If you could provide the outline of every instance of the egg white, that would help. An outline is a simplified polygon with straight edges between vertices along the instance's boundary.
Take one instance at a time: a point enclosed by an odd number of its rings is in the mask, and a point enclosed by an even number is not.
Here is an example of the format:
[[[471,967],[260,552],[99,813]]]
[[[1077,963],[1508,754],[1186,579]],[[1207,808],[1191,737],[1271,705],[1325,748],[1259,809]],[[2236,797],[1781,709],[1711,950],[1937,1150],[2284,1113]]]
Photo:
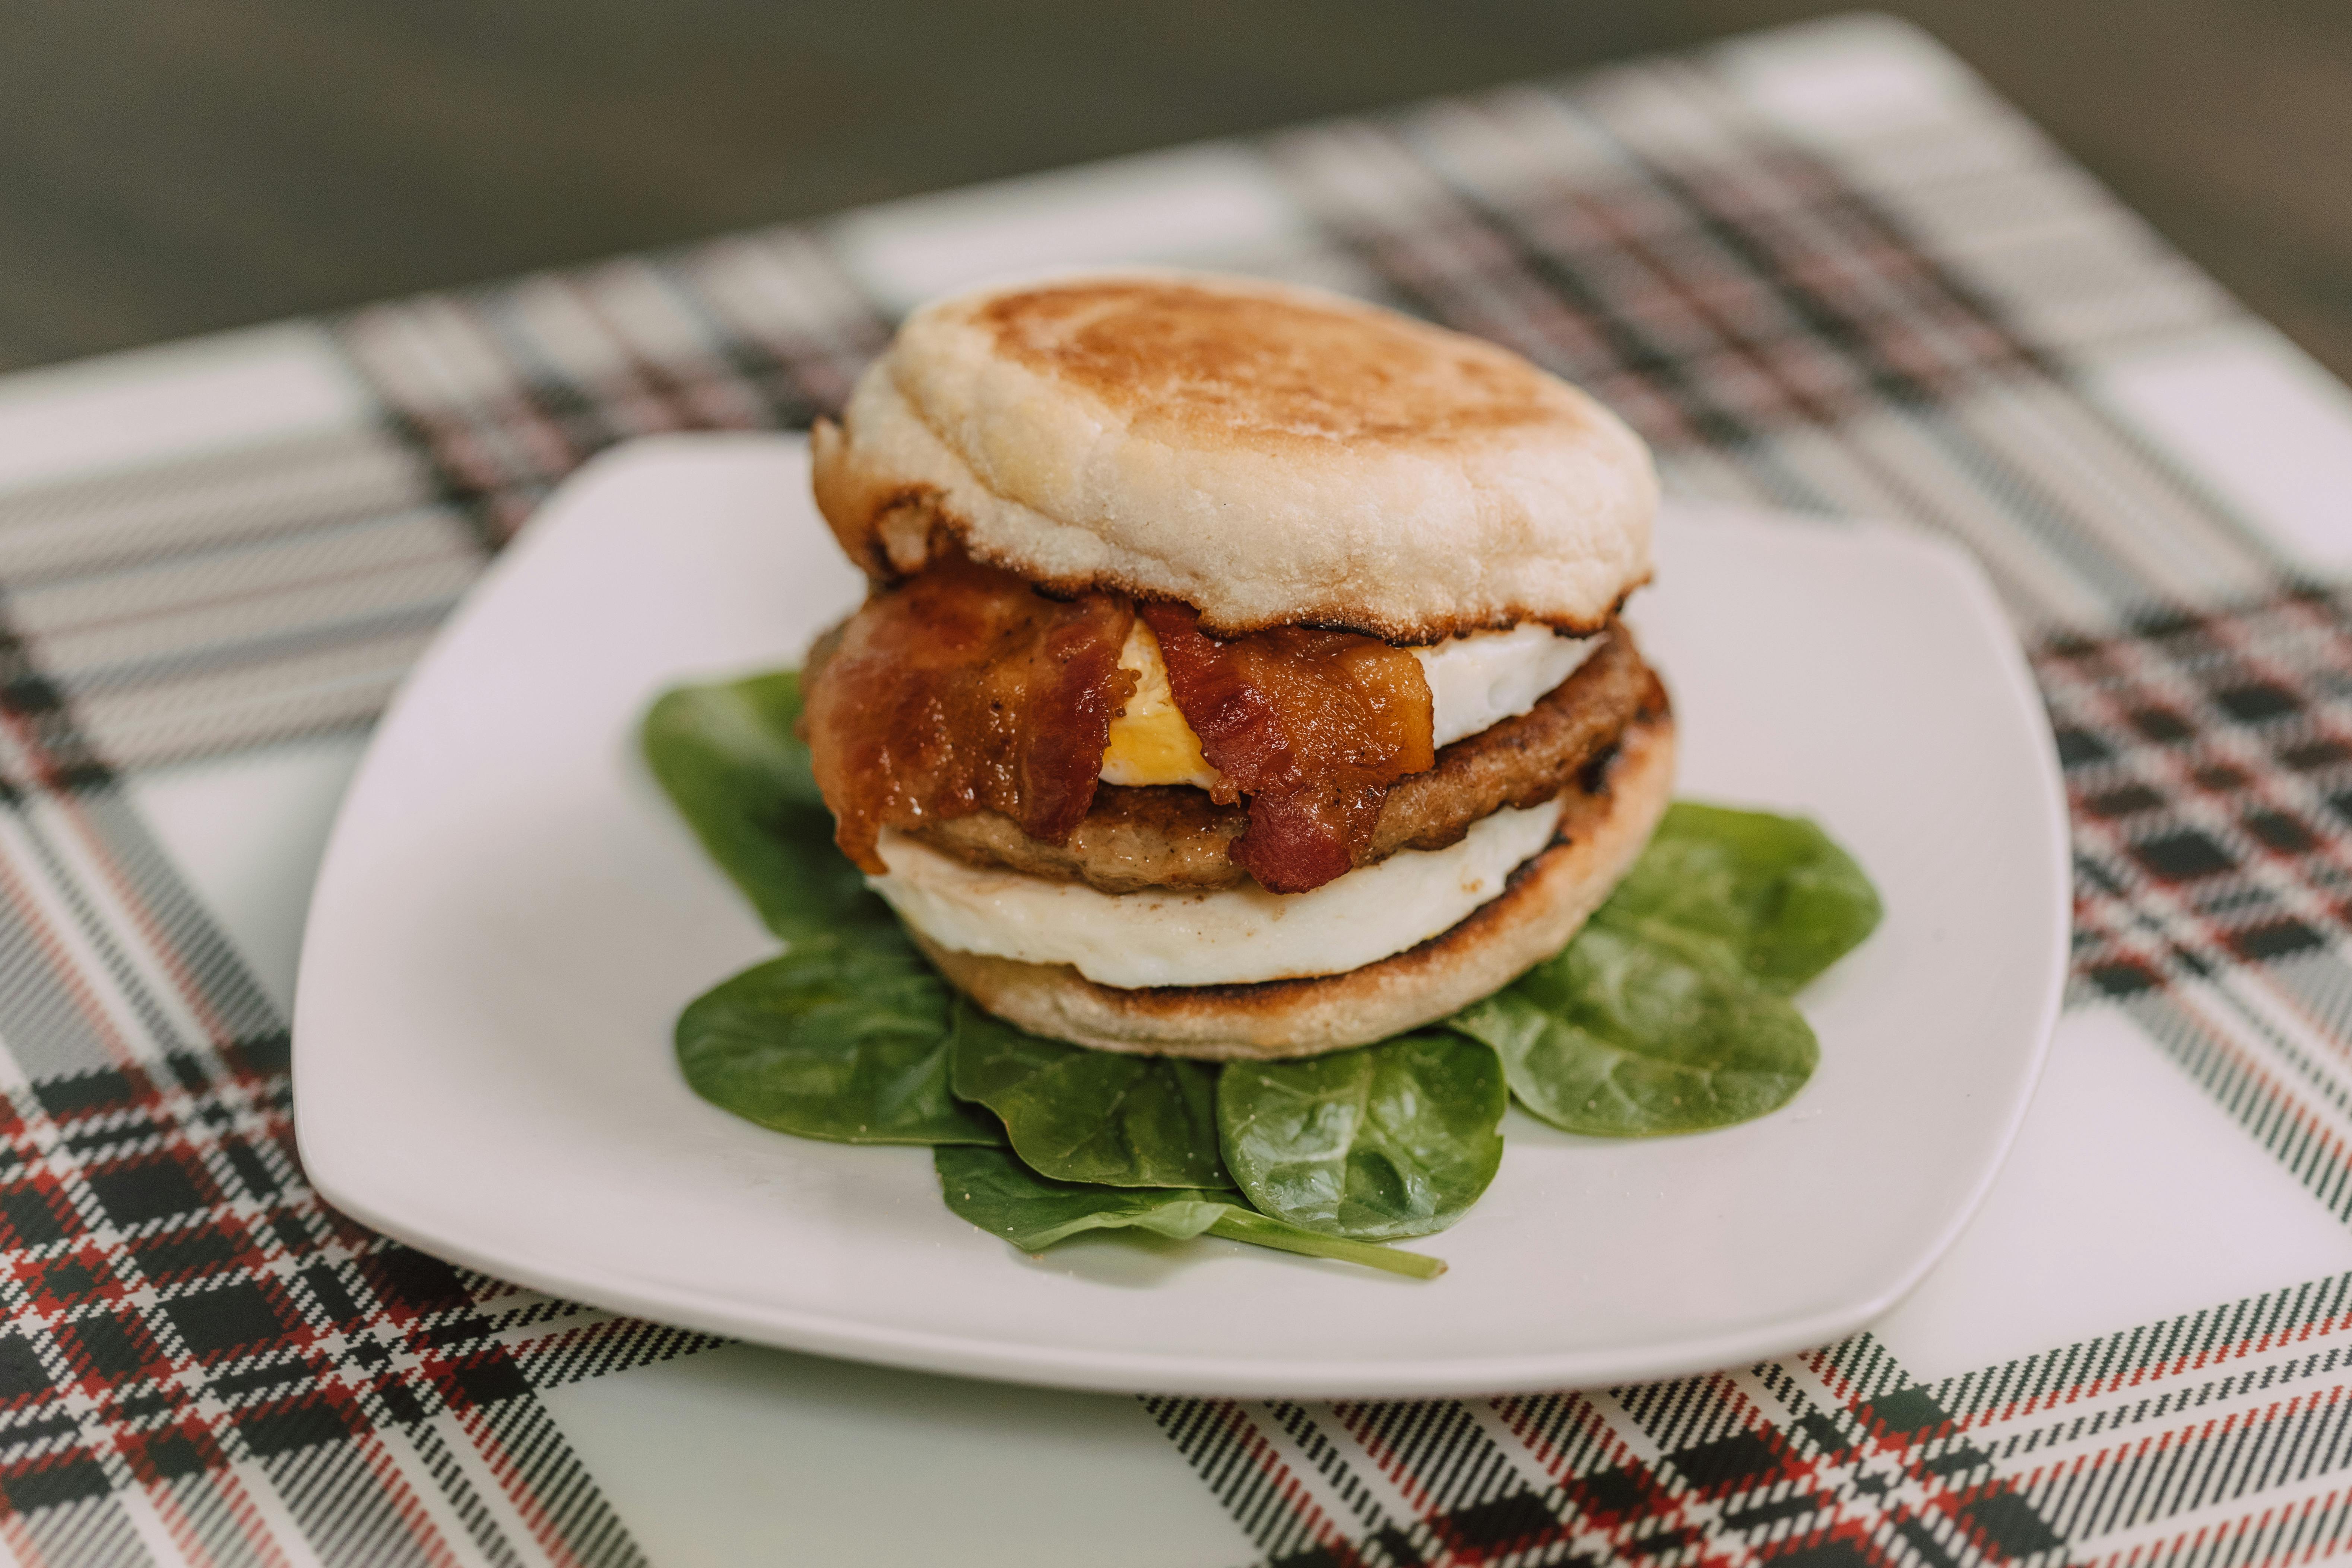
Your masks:
[[[1403,951],[1447,930],[1500,892],[1512,871],[1549,843],[1561,808],[1555,801],[1529,809],[1504,808],[1473,825],[1462,842],[1437,851],[1402,851],[1306,893],[1277,896],[1252,883],[1216,890],[1150,889],[1114,895],[1087,886],[965,863],[890,830],[882,835],[878,848],[889,874],[867,880],[913,928],[946,948],[1037,963],[1068,963],[1097,984],[1123,988],[1246,983],[1342,973]]]
[[[1527,713],[1544,696],[1570,677],[1592,653],[1600,638],[1562,637],[1539,623],[1524,623],[1507,630],[1479,633],[1412,649],[1433,692],[1433,744],[1440,747],[1478,732],[1501,721]]]

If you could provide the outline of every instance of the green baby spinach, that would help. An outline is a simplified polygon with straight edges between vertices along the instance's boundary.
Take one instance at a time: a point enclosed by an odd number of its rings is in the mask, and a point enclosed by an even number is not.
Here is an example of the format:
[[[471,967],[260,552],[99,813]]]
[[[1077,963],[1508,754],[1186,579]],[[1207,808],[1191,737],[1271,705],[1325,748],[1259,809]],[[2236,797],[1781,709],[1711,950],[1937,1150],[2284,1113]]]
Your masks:
[[[1622,931],[1670,931],[1676,942],[1710,943],[1760,984],[1783,995],[1791,994],[1868,936],[1882,918],[1882,901],[1860,867],[1811,820],[1679,801],[1671,806],[1649,846],[1596,920]]]
[[[887,907],[834,843],[834,823],[812,775],[807,747],[793,731],[802,705],[797,671],[785,670],[731,682],[677,688],[656,700],[641,726],[641,748],[656,779],[713,859],[752,903],[764,923],[787,942],[856,929],[896,931]]]
[[[1499,1125],[1509,1094],[1496,1050],[1456,1035],[1432,1032],[1402,1036],[1370,1046],[1298,1060],[1235,1062],[1227,1066],[1218,1085],[1217,1111],[1226,1163],[1257,1210],[1318,1233],[1370,1239],[1425,1235],[1453,1225],[1486,1189],[1504,1153]]]
[[[1091,1049],[1032,1036],[960,1000],[954,1012],[952,1087],[958,1098],[984,1105],[1001,1119],[1014,1151],[1028,1166],[1053,1179],[1124,1187],[1231,1187],[1218,1148],[1215,1066],[1197,1061]]]
[[[1200,1189],[1115,1187],[1054,1181],[1037,1174],[1000,1149],[942,1147],[933,1154],[946,1205],[957,1215],[1023,1250],[1035,1253],[1087,1230],[1134,1228],[1184,1241],[1204,1234],[1315,1258],[1353,1263],[1425,1279],[1443,1274],[1446,1265],[1435,1258],[1300,1228],[1235,1204],[1233,1194]]]
[[[1448,1022],[1498,1052],[1514,1093],[1534,1113],[1572,1131],[1608,1136],[1655,1135],[1724,1127],[1766,1114],[1791,1100],[1815,1070],[1819,1047],[1810,1026],[1785,998],[1870,934],[1881,917],[1880,899],[1856,864],[1810,821],[1678,802],[1624,881],[1565,951]]]
[[[1564,951],[1503,991],[1454,1016],[1452,1026],[1495,1048],[1517,1100],[1535,1114],[1570,1131],[1618,1138],[1685,1132],[1727,1126],[1763,1115],[1793,1099],[1815,1068],[1819,1050],[1811,1029],[1788,1001],[1714,954],[1649,935],[1633,936],[1596,920]]]
[[[802,937],[782,955],[736,975],[688,1004],[676,1027],[676,1054],[688,1084],[707,1100],[749,1120],[798,1136],[856,1143],[995,1144],[1003,1139],[989,1115],[955,1100],[950,1090],[951,1034],[949,989],[901,937],[888,933]]]

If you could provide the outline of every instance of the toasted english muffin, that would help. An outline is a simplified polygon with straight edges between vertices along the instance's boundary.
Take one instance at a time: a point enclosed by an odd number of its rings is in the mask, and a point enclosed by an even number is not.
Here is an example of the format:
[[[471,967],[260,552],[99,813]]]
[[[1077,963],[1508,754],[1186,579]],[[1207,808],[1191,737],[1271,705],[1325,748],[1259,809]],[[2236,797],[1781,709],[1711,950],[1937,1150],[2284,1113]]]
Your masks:
[[[918,310],[859,382],[838,426],[820,421],[813,437],[818,505],[853,561],[885,582],[915,572],[950,545],[1059,594],[1100,589],[1192,605],[1218,637],[1303,622],[1413,644],[1533,620],[1572,632],[1597,631],[1649,574],[1656,481],[1644,445],[1589,396],[1499,347],[1331,294],[1230,277],[1128,270],[968,291]]]

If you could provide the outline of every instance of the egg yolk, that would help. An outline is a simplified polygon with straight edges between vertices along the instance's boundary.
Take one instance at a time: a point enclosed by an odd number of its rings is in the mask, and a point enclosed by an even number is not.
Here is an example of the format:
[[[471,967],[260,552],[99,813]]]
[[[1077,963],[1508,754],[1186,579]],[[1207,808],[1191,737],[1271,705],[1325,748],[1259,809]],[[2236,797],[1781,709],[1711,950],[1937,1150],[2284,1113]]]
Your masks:
[[[1175,703],[1157,639],[1139,616],[1120,650],[1118,666],[1136,674],[1138,686],[1120,714],[1111,721],[1100,775],[1102,782],[1120,785],[1190,785],[1212,789],[1223,776],[1204,760],[1199,740]]]
[[[1439,748],[1527,711],[1577,670],[1603,639],[1559,636],[1539,623],[1526,623],[1507,630],[1479,633],[1412,649],[1432,690],[1433,742]],[[1223,776],[1205,760],[1197,736],[1176,706],[1157,638],[1139,616],[1121,647],[1118,664],[1137,676],[1137,690],[1112,721],[1099,776],[1104,783],[1127,785],[1179,784],[1214,789]]]

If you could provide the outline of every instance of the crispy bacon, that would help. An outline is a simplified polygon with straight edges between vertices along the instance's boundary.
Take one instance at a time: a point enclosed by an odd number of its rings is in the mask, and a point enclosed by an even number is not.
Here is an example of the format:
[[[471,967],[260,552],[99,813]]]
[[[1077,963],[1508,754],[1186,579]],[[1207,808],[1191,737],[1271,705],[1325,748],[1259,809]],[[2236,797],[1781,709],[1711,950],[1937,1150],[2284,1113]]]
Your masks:
[[[885,870],[876,847],[879,831],[992,810],[1014,819],[1033,839],[1066,843],[1092,805],[1111,719],[1131,694],[1135,677],[1116,662],[1135,617],[1129,600],[1097,594],[1066,603],[1045,598],[1015,575],[956,556],[940,561],[897,588],[870,599],[845,625],[807,689],[805,728],[817,784],[835,816],[837,842],[851,860],[872,874]]]
[[[1190,606],[1155,604],[1139,607],[1160,646],[1175,702],[1202,742],[1203,755],[1225,776],[1220,797],[1249,796],[1249,826],[1229,851],[1264,887],[1279,893],[1304,892],[1345,874],[1375,829],[1389,786],[1399,777],[1433,766],[1432,697],[1418,661],[1408,652],[1363,635],[1283,626],[1226,641],[1204,634]]]

